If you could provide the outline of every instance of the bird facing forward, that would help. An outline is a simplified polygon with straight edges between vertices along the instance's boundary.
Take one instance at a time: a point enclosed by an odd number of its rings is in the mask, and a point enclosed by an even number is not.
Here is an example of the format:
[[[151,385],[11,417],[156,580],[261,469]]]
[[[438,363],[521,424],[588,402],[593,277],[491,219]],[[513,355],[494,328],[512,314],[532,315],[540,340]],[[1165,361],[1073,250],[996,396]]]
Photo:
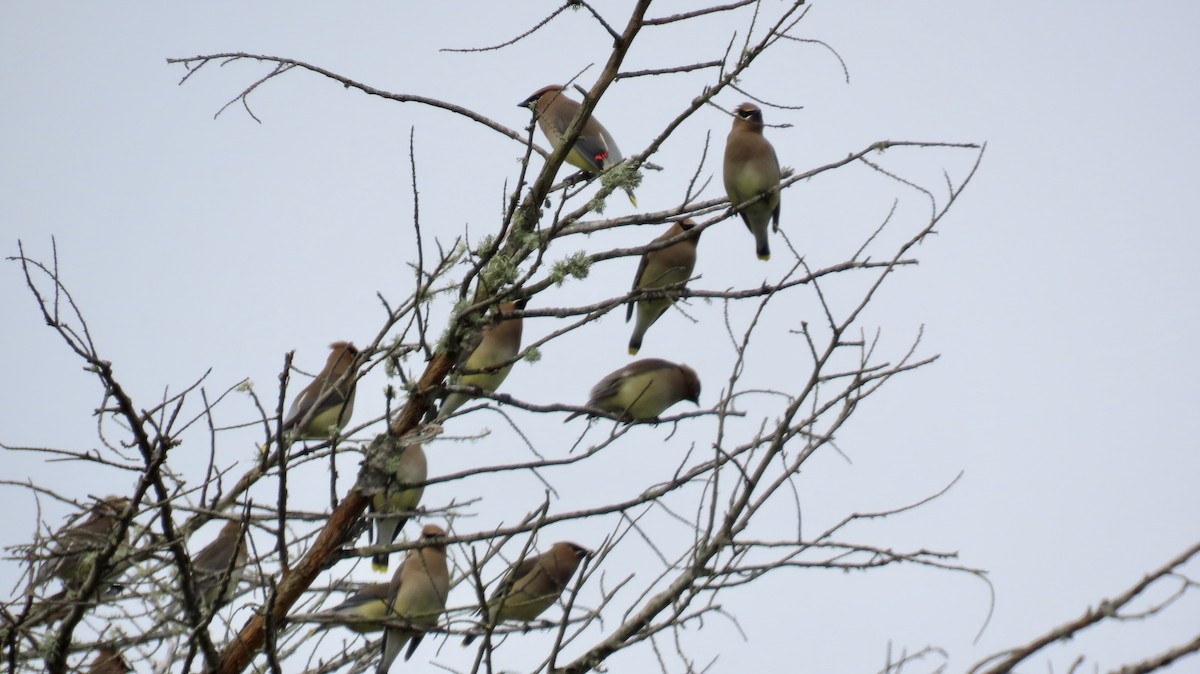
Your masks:
[[[769,260],[768,224],[772,222],[777,232],[779,226],[781,169],[773,147],[763,134],[764,124],[761,110],[756,105],[747,102],[735,107],[732,128],[728,136],[724,159],[724,181],[731,208],[738,212],[755,239],[757,257],[762,260]],[[748,200],[763,197],[743,206]]]
[[[405,660],[409,659],[423,637],[425,629],[435,627],[445,609],[449,587],[449,576],[446,558],[445,531],[436,525],[425,525],[419,542],[424,545],[412,549],[395,573],[390,584],[386,617],[404,619],[409,625],[405,627],[386,627],[382,644],[382,656],[375,674],[386,674],[400,651],[408,644]]]

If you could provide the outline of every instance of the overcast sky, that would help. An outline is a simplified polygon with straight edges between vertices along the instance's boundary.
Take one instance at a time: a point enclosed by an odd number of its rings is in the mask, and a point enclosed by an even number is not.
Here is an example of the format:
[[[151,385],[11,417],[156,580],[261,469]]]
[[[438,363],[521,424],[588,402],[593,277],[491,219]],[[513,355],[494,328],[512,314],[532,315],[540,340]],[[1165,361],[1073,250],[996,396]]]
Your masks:
[[[973,577],[915,569],[852,573],[792,569],[719,597],[745,633],[745,640],[718,617],[688,647],[699,666],[719,656],[712,671],[875,672],[889,649],[946,648],[951,672],[1031,638],[1117,593],[1200,537],[1196,335],[1200,330],[1195,213],[1200,8],[1188,3],[881,1],[815,2],[797,32],[836,48],[850,72],[818,45],[781,45],[740,83],[758,97],[804,109],[765,112],[780,162],[803,172],[885,139],[988,143],[980,171],[932,238],[915,250],[921,264],[895,274],[861,323],[889,361],[900,357],[923,327],[918,355],[942,355],[934,365],[896,379],[864,404],[837,439],[840,450],[814,456],[797,479],[807,535],[847,515],[911,503],[963,476],[946,496],[911,513],[851,529],[846,538],[884,546],[957,552],[963,565],[987,569],[996,592],[994,616],[978,644],[972,643],[988,612],[988,588]],[[237,105],[212,119],[218,108],[268,70],[249,62],[206,67],[185,84],[167,58],[237,50],[302,59],[377,88],[453,101],[519,130],[529,117],[517,104],[538,88],[576,76],[589,86],[612,44],[584,12],[568,12],[529,39],[496,53],[450,55],[439,48],[493,45],[533,26],[554,3],[443,3],[295,6],[290,3],[86,4],[23,3],[8,7],[0,24],[0,185],[0,252],[49,260],[54,236],[62,275],[86,317],[98,349],[142,409],[202,377],[211,397],[248,377],[271,406],[285,352],[295,349],[297,366],[316,372],[333,340],[370,341],[385,318],[376,292],[396,303],[411,291],[414,249],[408,144],[413,133],[425,241],[491,233],[522,153],[518,144],[445,112],[369,97],[312,74],[293,72],[265,85],[249,101],[260,125]],[[5,314],[1,444],[84,450],[95,447],[100,386],[41,319],[15,262],[0,267],[0,302]],[[929,208],[923,196],[859,165],[800,183],[783,194],[783,229],[813,267],[847,258],[899,201],[894,243]],[[669,440],[670,428],[639,428],[588,472],[552,471],[556,512],[631,496],[666,477],[692,442],[711,442],[711,420]],[[541,363],[517,365],[504,390],[532,402],[583,403],[593,382],[628,361],[623,310],[544,349]],[[1051,651],[1026,671],[1066,671],[1079,653],[1102,672],[1195,636],[1200,604],[1192,598],[1152,622],[1099,630]],[[711,73],[617,82],[596,111],[628,155],[637,152],[710,80]],[[702,374],[705,407],[715,403],[733,361],[719,303],[694,302],[658,322],[641,353],[692,363]],[[667,170],[646,174],[638,202],[651,211],[675,205],[697,167],[708,131],[713,145],[701,169],[707,199],[722,196],[719,161],[729,118],[711,107],[686,123],[654,160]],[[480,498],[457,524],[467,533],[514,521],[545,498],[536,478],[520,475],[427,489],[427,506]],[[730,220],[704,234],[695,288],[752,287],[787,271],[784,246],[768,264],[755,261],[745,229]],[[803,375],[795,327],[822,319],[810,293],[775,309],[747,366],[749,381],[780,389]],[[744,35],[748,14],[640,36],[628,70],[720,58],[733,29]],[[0,473],[77,496],[130,491],[129,475],[6,450]],[[454,435],[494,431],[478,443],[434,443],[432,473],[530,456],[499,415],[483,411],[447,425]],[[965,175],[974,157],[968,152],[893,150],[882,156],[888,167],[935,190]],[[626,291],[636,263],[623,258],[534,302],[582,304]],[[35,530],[35,503],[27,491],[6,486],[0,546],[26,542]],[[519,413],[539,452],[561,457],[584,427]],[[618,522],[593,520],[556,526],[542,536],[595,546]],[[384,413],[384,373],[376,368],[360,384],[356,424]],[[404,672],[467,666],[458,648],[425,645]],[[645,243],[658,231],[566,241],[553,255]],[[217,458],[244,466],[254,455],[256,435],[228,433]],[[171,460],[201,470],[208,455],[207,435],[187,436]],[[315,472],[293,495],[315,509],[327,507],[325,477]],[[636,671],[654,662],[644,644],[612,660],[613,671]],[[254,419],[250,399],[236,394],[220,410],[223,424]],[[651,552],[632,539],[606,582],[619,578]],[[504,648],[506,669],[537,664],[514,639]],[[782,402],[764,397],[741,430],[782,410]],[[556,329],[553,319],[528,320],[527,341]],[[623,25],[626,2],[599,2],[611,22]],[[357,580],[382,580],[364,564],[339,570]],[[56,527],[69,510],[46,501],[45,520]],[[20,569],[0,565],[0,587],[12,588]],[[628,215],[632,206],[614,197],[606,215]],[[694,5],[655,2],[654,17]],[[744,99],[730,91],[716,101],[729,109]],[[681,533],[658,515],[666,539]]]

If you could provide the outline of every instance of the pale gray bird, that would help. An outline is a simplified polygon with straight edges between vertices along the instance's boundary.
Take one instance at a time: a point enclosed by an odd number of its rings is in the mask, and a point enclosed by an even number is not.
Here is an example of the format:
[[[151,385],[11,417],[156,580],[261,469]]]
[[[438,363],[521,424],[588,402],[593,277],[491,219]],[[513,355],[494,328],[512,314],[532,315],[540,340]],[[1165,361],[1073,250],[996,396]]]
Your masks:
[[[386,545],[392,543],[420,502],[424,489],[423,483],[427,478],[427,460],[421,444],[411,444],[403,448],[397,457],[389,457],[389,468],[395,466],[387,491],[375,494],[368,507],[369,512],[377,515],[374,521],[376,533],[375,544]],[[384,573],[388,567],[388,553],[379,553],[372,557],[372,569]],[[401,485],[419,485],[402,488]]]
[[[590,117],[584,124],[583,128],[566,159],[568,163],[592,175],[598,175],[623,161],[623,157],[611,135],[595,117]],[[540,128],[550,142],[557,148],[570,123],[580,108],[580,104],[566,96],[561,85],[549,85],[535,92],[518,106],[531,109],[536,117]],[[625,191],[633,205],[637,207],[637,201],[631,189],[626,187]]]
[[[446,558],[445,531],[436,525],[425,525],[420,540],[424,545],[409,551],[405,560],[395,572],[389,588],[388,618],[399,618],[408,622],[408,627],[386,627],[382,644],[382,656],[375,674],[387,674],[392,663],[407,643],[405,660],[409,659],[428,628],[436,627],[445,608],[449,587],[449,577]]]
[[[93,505],[84,521],[76,526],[62,529],[52,536],[48,556],[41,564],[34,576],[31,587],[38,587],[53,578],[60,578],[69,592],[81,589],[90,573],[97,555],[106,547],[110,536],[118,527],[120,514],[129,506],[129,499],[117,496],[109,496]],[[128,536],[127,531],[112,558],[109,567],[96,587],[106,590],[128,565],[121,560],[129,555]]]
[[[388,612],[389,582],[368,585],[332,609],[316,614],[320,616],[332,619],[339,622],[322,623],[314,631],[331,627],[337,623],[360,634],[365,634],[384,630],[381,622]]]
[[[695,266],[699,233],[666,247],[646,252],[642,257],[632,285],[634,291],[677,287],[681,288],[691,276]],[[628,347],[629,355],[636,355],[640,349],[645,333],[674,302],[674,297],[637,300],[637,319]],[[674,224],[663,234],[651,243],[666,241],[693,229],[696,225],[690,218]],[[630,302],[627,308],[626,322],[632,318],[634,311],[634,303]]]
[[[690,367],[655,358],[635,361],[605,376],[592,390],[587,406],[620,415],[623,422],[656,420],[662,412],[676,403],[685,400],[698,404],[700,385],[696,372]],[[576,412],[566,417],[568,421],[584,412]]]
[[[303,389],[293,402],[282,426],[284,434],[293,433],[297,439],[315,440],[328,439],[347,425],[353,411],[356,383],[354,376],[350,376],[339,384],[339,380],[351,367],[359,352],[352,343],[340,341],[330,345],[331,352],[323,369],[308,386]],[[312,415],[302,429],[297,427],[311,411]]]
[[[88,669],[86,674],[126,674],[135,671],[117,650],[110,646],[105,645],[97,649],[95,658]]]
[[[731,131],[728,136],[724,159],[724,182],[731,207],[738,211],[755,239],[757,256],[762,260],[769,260],[768,223],[772,223],[778,232],[781,200],[778,189],[781,179],[780,166],[773,147],[763,134],[764,124],[761,110],[756,105],[746,102],[736,107]],[[741,208],[744,202],[764,194],[767,196]]]
[[[511,371],[513,361],[520,352],[524,320],[520,317],[500,320],[494,317],[492,321],[481,329],[474,344],[464,349],[456,368],[456,372],[465,374],[452,375],[451,383],[464,386],[476,386],[488,392],[495,392]],[[438,419],[444,420],[471,398],[470,394],[454,392],[447,395],[438,414]],[[518,301],[501,303],[498,313],[506,314],[524,308],[528,300],[524,299]]]
[[[215,539],[192,558],[192,571],[196,589],[202,605],[202,609],[218,609],[232,599],[243,576],[248,557],[247,542],[240,521],[230,520],[225,523]]]
[[[559,542],[554,544],[548,552],[526,559],[509,570],[488,602],[488,623],[494,626],[506,621],[532,621],[558,600],[582,560],[591,553],[585,548],[570,542]],[[469,645],[477,635],[469,634],[464,638],[463,645]]]

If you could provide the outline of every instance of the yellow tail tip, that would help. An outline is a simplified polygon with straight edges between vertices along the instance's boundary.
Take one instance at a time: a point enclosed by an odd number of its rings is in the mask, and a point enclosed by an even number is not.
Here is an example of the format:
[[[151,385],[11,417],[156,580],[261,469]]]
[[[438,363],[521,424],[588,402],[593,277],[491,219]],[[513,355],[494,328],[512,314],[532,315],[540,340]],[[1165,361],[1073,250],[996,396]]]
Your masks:
[[[639,351],[639,348],[635,347],[629,347],[628,350],[628,354],[632,356],[633,355],[637,355]]]
[[[759,255],[757,256],[759,260],[765,261],[769,261],[770,257],[769,253],[766,255]]]
[[[372,562],[371,566],[373,571],[381,573],[386,573],[388,569],[388,565],[386,563],[382,563]]]
[[[638,202],[635,196],[631,193],[627,193],[627,195],[632,204],[635,208],[638,207]]]

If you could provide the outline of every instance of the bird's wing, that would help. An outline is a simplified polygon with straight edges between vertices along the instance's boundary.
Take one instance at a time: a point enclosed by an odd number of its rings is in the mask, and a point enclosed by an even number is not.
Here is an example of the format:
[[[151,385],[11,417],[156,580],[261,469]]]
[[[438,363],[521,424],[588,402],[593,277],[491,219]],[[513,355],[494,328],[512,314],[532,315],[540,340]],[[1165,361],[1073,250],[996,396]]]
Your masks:
[[[639,265],[634,277],[633,283],[631,289],[634,291],[638,290],[639,285],[642,281],[642,277],[646,270],[648,262],[648,254],[643,254],[640,259]],[[627,304],[626,323],[631,320],[634,309],[635,302],[631,301]]]
[[[306,416],[313,403],[323,392],[320,385],[315,382],[303,390],[293,403],[283,424],[284,431],[290,430]],[[314,418],[334,407],[345,404],[346,399],[338,389],[330,387],[329,393],[320,404],[311,416]]]

